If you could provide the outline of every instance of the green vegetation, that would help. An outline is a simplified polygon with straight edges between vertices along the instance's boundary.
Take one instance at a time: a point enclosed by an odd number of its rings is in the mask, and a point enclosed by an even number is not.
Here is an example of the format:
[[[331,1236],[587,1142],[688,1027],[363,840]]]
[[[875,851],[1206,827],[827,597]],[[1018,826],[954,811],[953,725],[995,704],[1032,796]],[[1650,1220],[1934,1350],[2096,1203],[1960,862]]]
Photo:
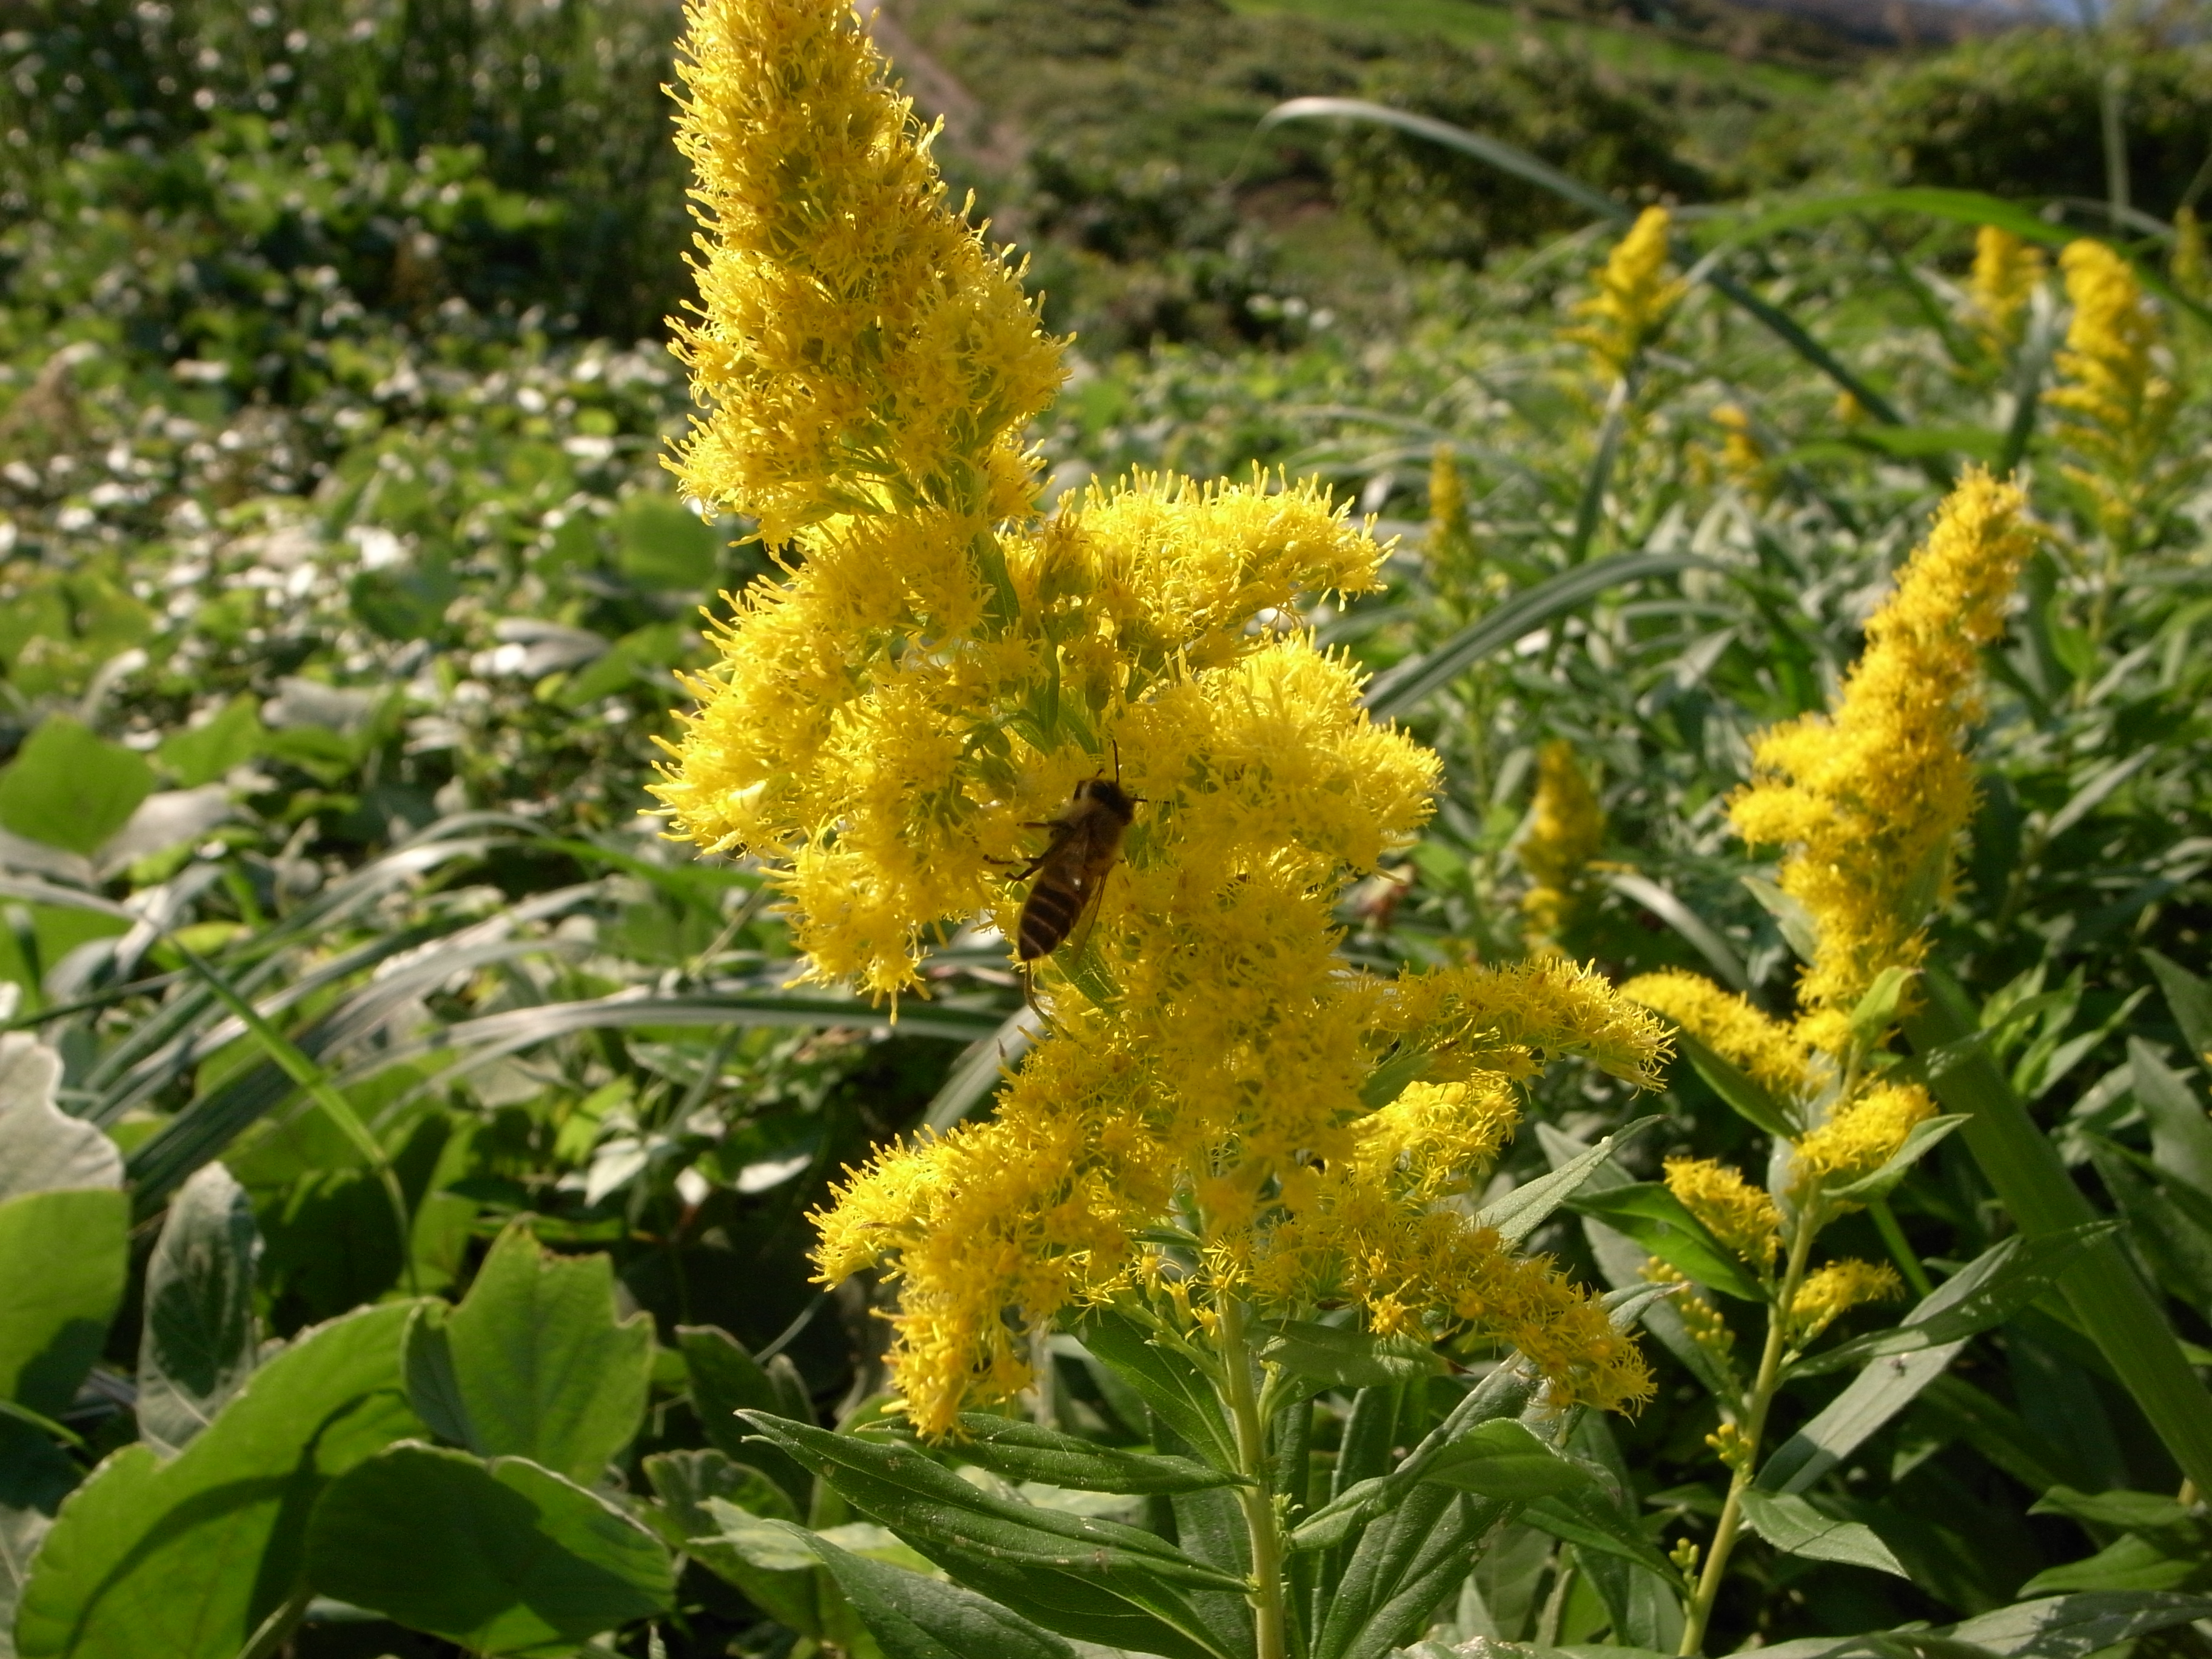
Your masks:
[[[743,524],[701,522],[659,465],[687,400],[657,320],[683,301],[683,175],[659,94],[678,16],[650,4],[31,0],[0,33],[0,1646],[29,1659],[346,1659],[470,1653],[1065,1657],[1107,1565],[1237,1611],[1232,1470],[1194,1431],[1178,1360],[1103,1320],[1040,1339],[1046,1383],[952,1451],[918,1452],[884,1420],[884,1282],[811,1283],[809,1213],[871,1149],[976,1115],[1027,1040],[1022,992],[996,940],[951,940],[898,1010],[806,987],[760,872],[662,842],[644,793],[711,595],[771,571]],[[1402,1556],[1434,1529],[1461,1550],[1365,1648],[1310,1620],[1310,1656],[1668,1650],[1706,1613],[1705,1652],[2202,1659],[2212,1610],[2203,1480],[2212,1310],[2212,569],[2204,554],[2212,367],[2202,252],[2170,221],[2204,180],[2199,49],[2106,43],[2129,69],[2117,106],[2079,40],[2027,36],[1863,70],[1863,49],[1778,20],[1741,74],[1723,53],[1734,11],[1627,26],[1547,11],[1529,48],[1509,12],[1462,0],[1395,0],[1352,25],[1304,0],[909,0],[898,21],[979,102],[951,123],[947,167],[1033,253],[1055,325],[1080,331],[1074,378],[1038,429],[1055,490],[1137,467],[1322,473],[1399,539],[1382,594],[1307,615],[1445,763],[1436,818],[1343,908],[1346,951],[1372,965],[1518,960],[1534,944],[1533,792],[1559,742],[1599,809],[1596,845],[1549,872],[1559,947],[1614,978],[1687,969],[1790,1013],[1807,921],[1725,820],[1759,731],[1829,707],[1894,573],[1968,465],[2021,471],[2038,538],[1985,676],[1955,879],[1929,892],[1929,971],[1869,1023],[1861,1062],[1973,1119],[1828,1215],[1822,1248],[1893,1267],[1905,1294],[1850,1311],[1773,1373],[1762,1456],[1739,1483],[1705,1439],[1746,1404],[1771,1292],[1659,1183],[1668,1157],[1713,1158],[1764,1182],[1778,1107],[1724,1059],[1686,1054],[1655,1097],[1571,1063],[1529,1082],[1523,1132],[1468,1202],[1641,1318],[1658,1392],[1635,1416],[1528,1414],[1494,1347],[1395,1348],[1330,1325],[1277,1340],[1270,1375],[1312,1408],[1271,1451],[1310,1582],[1345,1583],[1354,1525]],[[1523,88],[1493,132],[1637,204],[1666,191],[1721,206],[1673,222],[1669,272],[1705,265],[1613,376],[1570,339],[1625,224],[1391,129],[1259,118],[1291,97],[1419,98],[1466,126],[1500,84]],[[2084,375],[2062,277],[2027,265],[2002,324],[1970,266],[1980,224],[2058,245],[2109,229],[2106,119],[2128,143],[2126,240],[2154,319],[2118,416],[2041,401]],[[1744,1529],[1701,1608],[1693,1570],[1726,1512]],[[1054,1564],[1047,1589],[975,1565],[975,1540]],[[1525,95],[1553,71],[1577,89],[1572,131]]]

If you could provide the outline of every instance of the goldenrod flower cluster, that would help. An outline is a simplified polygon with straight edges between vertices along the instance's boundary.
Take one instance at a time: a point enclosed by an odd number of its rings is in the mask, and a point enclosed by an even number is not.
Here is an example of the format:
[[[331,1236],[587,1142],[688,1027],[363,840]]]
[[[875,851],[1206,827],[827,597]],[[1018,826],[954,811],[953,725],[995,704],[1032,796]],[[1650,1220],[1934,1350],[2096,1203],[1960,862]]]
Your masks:
[[[1723,471],[1740,487],[1755,494],[1764,491],[1768,480],[1769,458],[1753,428],[1749,415],[1738,404],[1725,403],[1714,406],[1710,417],[1723,434],[1720,457]]]
[[[1316,485],[1136,477],[1040,519],[1021,428],[1057,385],[1060,361],[1010,268],[945,202],[926,144],[845,0],[694,0],[683,139],[700,173],[703,312],[683,339],[707,413],[678,467],[700,498],[757,519],[781,572],[738,597],[658,791],[681,838],[756,858],[779,884],[809,975],[893,995],[915,989],[932,940],[981,915],[1012,936],[1024,890],[1014,873],[1079,781],[1117,771],[1138,814],[1079,936],[1035,977],[1048,1030],[983,1121],[885,1152],[817,1217],[825,1281],[876,1266],[898,1284],[891,1364],[910,1417],[925,1433],[946,1432],[963,1405],[1006,1397],[1026,1381],[1024,1333],[1073,1307],[1130,1297],[1204,1332],[1227,1297],[1291,1311],[1324,1298],[1352,1302],[1376,1331],[1470,1332],[1522,1346],[1565,1400],[1618,1406],[1648,1390],[1642,1359],[1593,1302],[1540,1261],[1514,1257],[1455,1204],[1512,1130],[1514,1080],[1566,1052],[1645,1084],[1664,1047],[1656,1020],[1563,961],[1382,979],[1353,971],[1337,952],[1336,902],[1431,811],[1437,757],[1366,717],[1355,672],[1296,626],[1301,595],[1373,588],[1384,551]]]
[[[1639,1269],[1639,1276],[1650,1283],[1687,1287],[1671,1303],[1692,1340],[1724,1369],[1731,1364],[1735,1341],[1735,1333],[1713,1302],[1681,1272],[1659,1257],[1647,1257]]]
[[[1644,210],[1626,235],[1614,246],[1596,278],[1598,293],[1578,307],[1581,314],[1591,319],[1587,325],[1565,331],[1562,337],[1587,346],[1600,373],[1613,380],[1628,376],[1646,346],[1659,332],[1686,289],[1686,283],[1668,275],[1668,236],[1672,220],[1666,208],[1654,206]]]
[[[1533,946],[1556,948],[1561,935],[1587,897],[1589,866],[1602,848],[1607,824],[1603,810],[1567,742],[1555,739],[1545,744],[1538,755],[1538,779],[1528,827],[1518,843],[1517,856],[1532,883],[1522,899],[1527,933]]]
[[[2063,382],[2044,395],[2047,403],[2068,415],[2057,434],[2089,464],[2068,467],[2066,474],[2090,493],[2107,536],[2124,539],[2142,504],[2179,401],[2178,387],[2161,370],[2162,331],[2130,265],[2103,243],[2085,239],[2068,245],[2059,258],[2073,313],[2063,349],[2056,358]]]
[[[1840,1186],[1878,1170],[1901,1149],[1914,1127],[1936,1115],[1935,1102],[1918,1084],[1882,1082],[1872,1085],[1836,1109],[1826,1121],[1795,1143],[1795,1157],[1801,1178],[1815,1177]]]
[[[1840,1054],[1849,1036],[1850,1012],[1886,969],[1917,967],[1925,952],[1924,920],[1948,890],[1954,840],[1972,816],[1976,794],[1963,741],[1978,714],[1978,651],[2002,632],[2003,609],[2032,542],[2021,491],[1978,470],[1969,471],[1942,504],[1931,534],[1900,573],[1896,591],[1867,623],[1867,645],[1831,714],[1808,716],[1770,729],[1753,742],[1755,781],[1731,802],[1730,818],[1747,843],[1788,848],[1778,884],[1808,913],[1818,928],[1818,949],[1799,986],[1800,1036],[1820,1051]]]
[[[1995,355],[2008,354],[2021,341],[2031,299],[2048,273],[2048,261],[2042,249],[2013,233],[1994,226],[1982,226],[1977,233],[1975,254],[1967,285],[1967,301],[1974,329],[1986,347]]]
[[[1855,1258],[1845,1258],[1824,1266],[1806,1277],[1792,1302],[1787,1323],[1792,1346],[1802,1348],[1816,1338],[1830,1323],[1850,1309],[1870,1302],[1892,1299],[1902,1295],[1903,1286],[1895,1271],[1886,1264],[1877,1264]]]
[[[1763,1189],[1748,1183],[1739,1170],[1711,1159],[1674,1158],[1666,1161],[1663,1169],[1665,1186],[1719,1242],[1762,1273],[1771,1272],[1778,1246],[1782,1218],[1773,1199]]]
[[[1479,557],[1470,526],[1464,481],[1450,445],[1439,442],[1432,452],[1430,476],[1430,518],[1424,549],[1433,579],[1442,587],[1468,588],[1474,578]]]
[[[1765,1013],[1743,996],[1726,991],[1704,976],[1679,969],[1668,969],[1634,977],[1621,988],[1627,997],[1662,1014],[1747,1073],[1770,1093],[1786,1102],[1808,1094],[1814,1084],[1812,1048],[1793,1027]]]

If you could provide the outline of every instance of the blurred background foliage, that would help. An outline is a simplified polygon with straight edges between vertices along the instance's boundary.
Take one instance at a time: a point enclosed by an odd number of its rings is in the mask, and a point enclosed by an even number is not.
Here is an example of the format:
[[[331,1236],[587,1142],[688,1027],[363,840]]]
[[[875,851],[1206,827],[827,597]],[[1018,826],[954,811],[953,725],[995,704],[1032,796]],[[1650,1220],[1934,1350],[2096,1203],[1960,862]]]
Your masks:
[[[665,848],[638,812],[682,669],[703,663],[697,605],[769,568],[741,525],[701,523],[659,465],[686,401],[659,320],[685,301],[684,179],[661,93],[678,16],[656,0],[20,0],[0,20],[0,977],[64,1064],[59,1100],[115,1138],[135,1182],[134,1299],[165,1202],[213,1158],[244,1183],[262,1240],[256,1306],[274,1336],[414,1287],[459,1293],[503,1228],[611,1258],[621,1301],[651,1315],[662,1355],[628,1465],[715,1437],[676,1328],[719,1326],[827,1418],[872,1395],[882,1333],[860,1284],[827,1297],[806,1281],[805,1212],[870,1145],[973,1106],[1020,1001],[989,942],[955,941],[929,1002],[889,1012],[793,989],[783,929],[751,872]],[[2101,637],[2087,623],[2096,532],[2033,407],[2059,323],[2055,283],[2001,349],[1975,331],[1969,228],[1895,211],[1825,217],[1748,243],[1735,269],[1910,416],[1887,424],[1706,289],[1653,348],[1594,498],[1605,390],[1559,336],[1610,234],[1550,194],[1388,129],[1255,124],[1286,98],[1362,96],[1484,130],[1629,203],[1699,207],[1881,186],[1968,186],[2124,234],[2172,282],[2169,367],[2199,388],[2207,349],[2173,217],[2207,186],[2212,61],[2184,29],[2031,30],[1913,48],[1878,18],[1790,15],[1726,3],[1506,9],[1468,0],[896,0],[878,32],[932,116],[950,177],[1026,252],[1054,325],[1076,332],[1073,381],[1041,431],[1055,491],[1132,467],[1322,470],[1402,539],[1381,600],[1316,623],[1378,669],[1413,657],[1581,559],[1649,550],[1705,561],[1528,633],[1409,714],[1450,768],[1435,831],[1346,912],[1352,949],[1379,961],[1518,953],[1522,836],[1542,744],[1568,739],[1608,825],[1561,942],[1617,974],[1726,962],[1769,1000],[1790,981],[1790,948],[1718,814],[1758,726],[1822,706],[1950,471],[2023,438],[2051,538],[1998,681],[1970,868],[1943,939],[2009,1072],[2088,1189],[2129,1217],[2185,1340],[2212,1344],[2212,1223],[2195,1014],[2142,954],[2207,967],[2206,496],[2187,464],[2157,499]],[[1836,1474],[1837,1501],[1907,1561],[1911,1583],[1775,1552],[1752,1556],[1721,1607],[1725,1644],[1963,1616],[2045,1586],[2202,1585],[2193,1533],[2036,1501],[2054,1487],[2170,1492],[2178,1477],[2138,1411],[2061,1309],[2023,1312]],[[1705,1392],[1672,1360],[1659,1402],[1608,1431],[1652,1526],[1694,1526],[1717,1506]],[[1533,1530],[1490,1557],[1462,1630],[1569,1643],[1613,1627],[1569,1547]],[[1934,1262],[1972,1258],[2006,1225],[1972,1161],[1950,1143],[1896,1200],[1912,1244]],[[662,1652],[789,1652],[805,1616],[694,1566]],[[129,1440],[140,1326],[130,1299],[65,1421],[93,1456]],[[185,950],[213,963],[332,1079],[366,1133],[349,1137],[193,976]],[[1735,1157],[1751,1132],[1686,1072],[1636,1172],[1672,1147]],[[1065,1425],[1114,1438],[1143,1432],[1077,1353],[1058,1361]],[[1604,1079],[1569,1073],[1544,1085],[1539,1117],[1590,1139],[1626,1108]],[[300,1653],[441,1651],[392,1626],[307,1625]],[[1563,1219],[1536,1241],[1595,1280],[1595,1235]],[[2185,463],[2210,436],[2198,398],[2168,446]],[[1544,1167],[1531,1133],[1499,1181]]]

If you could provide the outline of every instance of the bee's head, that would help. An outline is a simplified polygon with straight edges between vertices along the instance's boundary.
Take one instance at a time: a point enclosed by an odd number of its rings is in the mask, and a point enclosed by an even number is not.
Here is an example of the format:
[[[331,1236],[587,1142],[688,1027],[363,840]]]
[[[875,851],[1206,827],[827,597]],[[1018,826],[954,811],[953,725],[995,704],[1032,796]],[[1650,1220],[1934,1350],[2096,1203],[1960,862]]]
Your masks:
[[[1117,781],[1102,776],[1079,781],[1073,789],[1074,799],[1097,802],[1125,826],[1133,820],[1135,807],[1140,799],[1128,794]]]

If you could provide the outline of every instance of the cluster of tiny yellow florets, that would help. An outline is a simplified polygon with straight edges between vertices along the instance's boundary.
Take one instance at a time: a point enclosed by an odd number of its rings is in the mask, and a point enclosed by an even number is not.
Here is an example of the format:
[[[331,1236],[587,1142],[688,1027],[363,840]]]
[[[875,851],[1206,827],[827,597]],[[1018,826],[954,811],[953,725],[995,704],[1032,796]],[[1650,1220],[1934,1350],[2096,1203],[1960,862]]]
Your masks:
[[[1470,597],[1480,560],[1469,521],[1465,483],[1455,456],[1449,443],[1438,443],[1432,452],[1430,475],[1430,514],[1424,549],[1432,582],[1443,592]]]
[[[1902,1147],[1914,1127],[1936,1115],[1935,1103],[1919,1084],[1880,1082],[1867,1088],[1833,1112],[1827,1121],[1795,1142],[1795,1158],[1800,1176],[1841,1186],[1879,1170]]]
[[[1742,995],[1728,992],[1702,975],[1679,969],[1668,969],[1638,976],[1624,984],[1623,994],[1662,1015],[1747,1073],[1770,1093],[1786,1103],[1805,1096],[1814,1085],[1814,1054],[1809,1044],[1791,1025],[1766,1014]]]
[[[1808,716],[1771,728],[1753,741],[1754,782],[1730,803],[1731,821],[1747,843],[1788,848],[1778,884],[1808,912],[1818,928],[1817,951],[1799,983],[1800,1034],[1815,1048],[1835,1054],[1848,1040],[1851,1012],[1885,969],[1917,968],[1926,951],[1925,920],[1948,890],[1954,842],[1972,813],[1976,793],[1963,741],[1978,715],[1979,650],[2002,632],[2004,606],[2033,542],[2020,489],[1970,471],[1943,503],[1931,535],[1901,572],[1896,591],[1866,623],[1867,645],[1831,714]]]
[[[1060,360],[1009,266],[945,201],[925,142],[846,0],[695,0],[685,49],[683,142],[699,173],[702,310],[680,342],[707,412],[678,461],[694,495],[755,520],[781,572],[738,596],[658,791],[679,837],[755,858],[778,884],[808,974],[889,995],[915,990],[932,939],[981,915],[1011,934],[1024,891],[1012,873],[1079,781],[1112,771],[1141,805],[1079,940],[1035,976],[1048,1030],[984,1121],[888,1151],[852,1176],[817,1218],[824,1280],[878,1267],[898,1286],[891,1367],[913,1421],[941,1434],[964,1404],[1003,1398],[1026,1380],[1025,1331],[1090,1302],[1143,1296],[1203,1332],[1230,1296],[1293,1311],[1326,1296],[1358,1305],[1373,1330],[1478,1334],[1520,1345],[1565,1400],[1619,1406],[1649,1389],[1640,1358],[1595,1303],[1540,1261],[1515,1257],[1455,1203],[1511,1132],[1514,1080],[1565,1052],[1647,1084],[1664,1043],[1652,1017],[1563,961],[1382,979],[1352,970],[1337,951],[1336,902],[1425,822],[1438,773],[1434,754],[1367,718],[1356,672],[1296,627],[1301,595],[1373,588],[1384,551],[1316,485],[1135,477],[1041,519],[1022,429],[1057,386]],[[1164,1253],[1163,1227],[1194,1242]]]
[[[1991,225],[1978,230],[1975,255],[1967,286],[1967,299],[1972,323],[1985,346],[1998,356],[2008,353],[2020,343],[2032,297],[2048,273],[2048,262],[2041,248],[2010,232]]]
[[[1532,945],[1556,946],[1561,934],[1586,900],[1589,867],[1603,846],[1607,823],[1603,810],[1567,742],[1557,739],[1544,744],[1538,756],[1538,779],[1528,827],[1517,846],[1518,858],[1532,881],[1522,901],[1527,933]]]
[[[1644,210],[1626,235],[1613,247],[1596,278],[1598,292],[1578,308],[1589,322],[1565,331],[1563,337],[1587,346],[1600,373],[1615,380],[1630,374],[1646,345],[1659,333],[1687,285],[1668,274],[1668,236],[1672,221],[1667,209],[1655,206]]]
[[[1834,1320],[1850,1309],[1870,1302],[1892,1299],[1902,1294],[1903,1285],[1893,1267],[1855,1258],[1844,1258],[1826,1265],[1808,1275],[1800,1285],[1789,1310],[1787,1326],[1791,1346],[1801,1348],[1817,1338]]]
[[[1763,1273],[1773,1267],[1780,1236],[1781,1215],[1772,1198],[1763,1189],[1749,1183],[1739,1170],[1711,1159],[1673,1158],[1663,1165],[1665,1186],[1721,1243]]]
[[[2089,491],[2108,537],[2124,538],[2154,483],[2156,463],[2179,404],[2179,389],[2161,368],[2163,331],[2130,265],[2104,243],[2082,239],[2063,250],[2060,261],[2073,313],[2063,350],[2056,356],[2063,383],[2045,394],[2045,401],[2065,415],[2057,435],[2087,464],[2069,466],[2066,474]]]

